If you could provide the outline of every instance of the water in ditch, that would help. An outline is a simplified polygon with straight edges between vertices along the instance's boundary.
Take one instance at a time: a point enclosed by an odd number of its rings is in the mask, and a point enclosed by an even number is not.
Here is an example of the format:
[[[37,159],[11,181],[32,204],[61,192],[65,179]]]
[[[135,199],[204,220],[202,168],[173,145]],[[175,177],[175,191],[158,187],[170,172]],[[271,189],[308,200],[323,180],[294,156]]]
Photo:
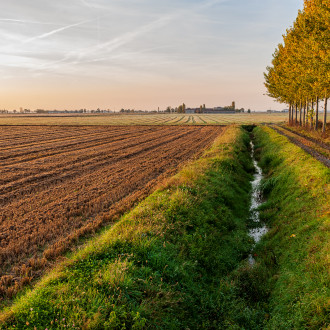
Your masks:
[[[263,177],[262,171],[257,162],[255,158],[254,144],[253,144],[252,139],[250,143],[251,147],[251,155],[255,169],[255,171],[252,182],[252,190],[250,211],[250,215],[254,225],[252,229],[249,230],[249,235],[255,240],[255,244],[259,242],[262,236],[267,233],[268,229],[266,225],[260,221],[260,217],[258,207],[263,203],[262,198],[261,185],[261,181]],[[248,260],[250,265],[253,266],[255,262],[255,260],[252,254],[250,254]]]

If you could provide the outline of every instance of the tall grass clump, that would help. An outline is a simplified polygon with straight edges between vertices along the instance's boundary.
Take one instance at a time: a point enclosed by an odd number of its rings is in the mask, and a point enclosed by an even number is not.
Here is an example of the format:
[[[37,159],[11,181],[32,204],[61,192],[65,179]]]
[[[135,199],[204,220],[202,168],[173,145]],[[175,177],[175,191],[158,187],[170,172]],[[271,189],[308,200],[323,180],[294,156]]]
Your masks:
[[[249,213],[250,185],[252,166],[248,150],[249,138],[247,133],[236,127],[230,127],[215,142],[202,158],[188,165],[179,173],[127,214],[117,223],[61,264],[31,290],[15,301],[13,305],[0,313],[0,327],[7,329],[46,329],[70,328],[87,329],[132,329],[155,328],[172,329],[233,327],[249,317],[249,311],[244,309],[245,317],[234,315],[233,310],[239,310],[234,298],[237,293],[226,278],[248,255],[252,245],[246,229],[246,221]]]

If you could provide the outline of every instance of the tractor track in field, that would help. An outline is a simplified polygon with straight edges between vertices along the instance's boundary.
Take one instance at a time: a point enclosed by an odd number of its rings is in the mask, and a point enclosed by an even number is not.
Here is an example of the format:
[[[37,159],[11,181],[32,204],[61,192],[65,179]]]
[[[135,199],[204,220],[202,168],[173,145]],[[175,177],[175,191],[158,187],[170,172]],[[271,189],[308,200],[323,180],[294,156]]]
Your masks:
[[[304,136],[303,134],[299,134],[293,131],[282,126],[268,125],[278,133],[283,136],[288,137],[289,141],[293,143],[302,149],[314,158],[323,164],[330,169],[330,159],[324,154],[329,154],[329,147],[323,143],[312,138]],[[309,146],[307,144],[308,140],[313,146],[313,143],[315,147]],[[321,152],[314,150],[316,146]],[[283,131],[286,130],[287,132]]]
[[[312,137],[307,136],[299,132],[297,132],[289,128],[282,125],[280,127],[290,132],[299,136],[316,144],[325,149],[330,151],[330,145],[327,144]]]

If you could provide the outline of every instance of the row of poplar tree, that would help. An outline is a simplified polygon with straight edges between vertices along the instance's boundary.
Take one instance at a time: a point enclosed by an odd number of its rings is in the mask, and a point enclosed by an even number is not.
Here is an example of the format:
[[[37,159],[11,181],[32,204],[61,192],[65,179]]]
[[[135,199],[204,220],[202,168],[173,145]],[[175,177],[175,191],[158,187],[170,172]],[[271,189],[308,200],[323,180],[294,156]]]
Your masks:
[[[279,44],[273,55],[272,65],[268,67],[265,76],[265,85],[268,91],[268,95],[274,98],[278,101],[289,105],[289,123],[316,129],[320,126],[319,121],[319,112],[320,102],[324,102],[323,127],[322,129],[325,133],[327,116],[327,100],[329,96],[330,80],[330,0],[304,0],[304,9],[298,12],[298,15],[292,27],[286,30],[286,34],[283,37],[283,43]]]

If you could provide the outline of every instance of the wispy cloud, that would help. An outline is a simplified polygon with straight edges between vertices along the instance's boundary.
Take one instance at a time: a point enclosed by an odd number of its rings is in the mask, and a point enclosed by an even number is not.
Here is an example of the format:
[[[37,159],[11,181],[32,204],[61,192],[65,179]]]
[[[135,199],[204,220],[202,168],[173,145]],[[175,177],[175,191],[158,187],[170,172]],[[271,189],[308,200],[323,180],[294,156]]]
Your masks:
[[[189,13],[191,14],[205,8],[224,2],[229,0],[205,0],[189,7],[185,7],[162,15],[149,23],[146,24],[108,40],[100,42],[98,37],[97,45],[64,52],[63,56],[57,60],[48,62],[40,61],[38,65],[34,66],[35,63],[31,63],[31,70],[35,70],[40,72],[40,70],[53,70],[60,69],[61,66],[76,65],[86,63],[90,63],[109,60],[115,58],[128,58],[127,54],[131,54],[134,57],[135,52],[125,52],[122,57],[120,53],[114,56],[114,52],[122,47],[131,43],[138,39],[148,35],[156,30],[164,27],[174,21],[183,17],[189,17]],[[37,40],[44,39],[56,34],[82,25],[92,21],[93,20],[85,20],[79,22],[63,26],[27,39],[23,39],[18,43],[24,45],[32,43]],[[100,9],[99,5],[86,0],[79,0],[84,7]],[[0,18],[0,22],[2,21],[22,23],[40,23],[32,21],[16,19]],[[14,48],[10,47],[6,49],[13,51],[17,48],[13,45]],[[100,28],[98,23],[97,27],[99,36]],[[96,18],[99,22],[100,17]]]
[[[167,25],[172,21],[181,17],[186,13],[192,12],[228,1],[229,0],[208,0],[202,2],[197,5],[170,13],[162,16],[152,22],[126,33],[99,44],[94,47],[86,49],[82,49],[78,52],[75,53],[69,52],[61,59],[57,61],[49,63],[43,66],[49,68],[56,64],[63,63],[77,64],[95,61],[92,59],[86,59],[86,57],[96,54],[103,60],[107,58],[101,54],[104,53],[108,54],[133,41],[155,30],[163,27]],[[92,6],[84,0],[80,0],[85,6]]]
[[[72,64],[76,65],[81,63],[94,62],[89,57],[96,55],[100,58],[104,59],[106,58],[105,54],[111,53],[117,49],[133,41],[137,38],[157,29],[162,27],[169,23],[171,19],[173,19],[172,15],[167,15],[158,19],[139,28],[119,36],[98,44],[96,46],[83,49],[74,52],[70,51],[65,54],[64,57],[58,60],[42,65],[42,68],[47,68],[49,69],[61,63]]]
[[[211,6],[216,4],[226,2],[230,0],[207,0],[191,8],[181,10],[168,14],[166,14],[153,21],[152,22],[125,34],[105,42],[97,46],[95,50],[91,51],[93,52],[97,51],[101,49],[107,48],[108,52],[114,50],[134,40],[138,37],[142,36],[157,29],[165,26],[174,20],[178,18],[183,17],[185,13],[189,13],[190,11],[194,11]]]
[[[83,0],[80,0],[81,3],[85,6],[89,8],[93,8],[94,7],[87,2]]]
[[[211,6],[222,3],[230,1],[228,0],[206,0],[208,1],[203,1],[201,4],[197,5],[197,7],[202,8],[210,7]]]
[[[34,21],[18,19],[4,18],[0,18],[0,22],[18,23],[28,24],[32,24],[49,25],[56,25],[56,23],[44,22],[38,21]]]
[[[99,9],[104,8],[96,5],[91,4],[87,1],[83,0],[80,0],[81,4],[86,7],[94,9]]]
[[[25,40],[21,43],[26,44],[32,42],[36,40],[46,38],[53,35],[71,28],[79,26],[84,24],[90,22],[90,20],[86,20],[80,22],[64,26],[63,27],[52,30],[46,33],[41,34],[37,36]]]
[[[97,45],[95,49],[87,50],[81,54],[84,56],[93,53],[99,52],[101,50],[105,49],[110,52],[136,39],[137,37],[142,36],[156,29],[164,26],[169,23],[172,17],[170,16],[164,16],[152,22],[134,30],[112,39]]]

